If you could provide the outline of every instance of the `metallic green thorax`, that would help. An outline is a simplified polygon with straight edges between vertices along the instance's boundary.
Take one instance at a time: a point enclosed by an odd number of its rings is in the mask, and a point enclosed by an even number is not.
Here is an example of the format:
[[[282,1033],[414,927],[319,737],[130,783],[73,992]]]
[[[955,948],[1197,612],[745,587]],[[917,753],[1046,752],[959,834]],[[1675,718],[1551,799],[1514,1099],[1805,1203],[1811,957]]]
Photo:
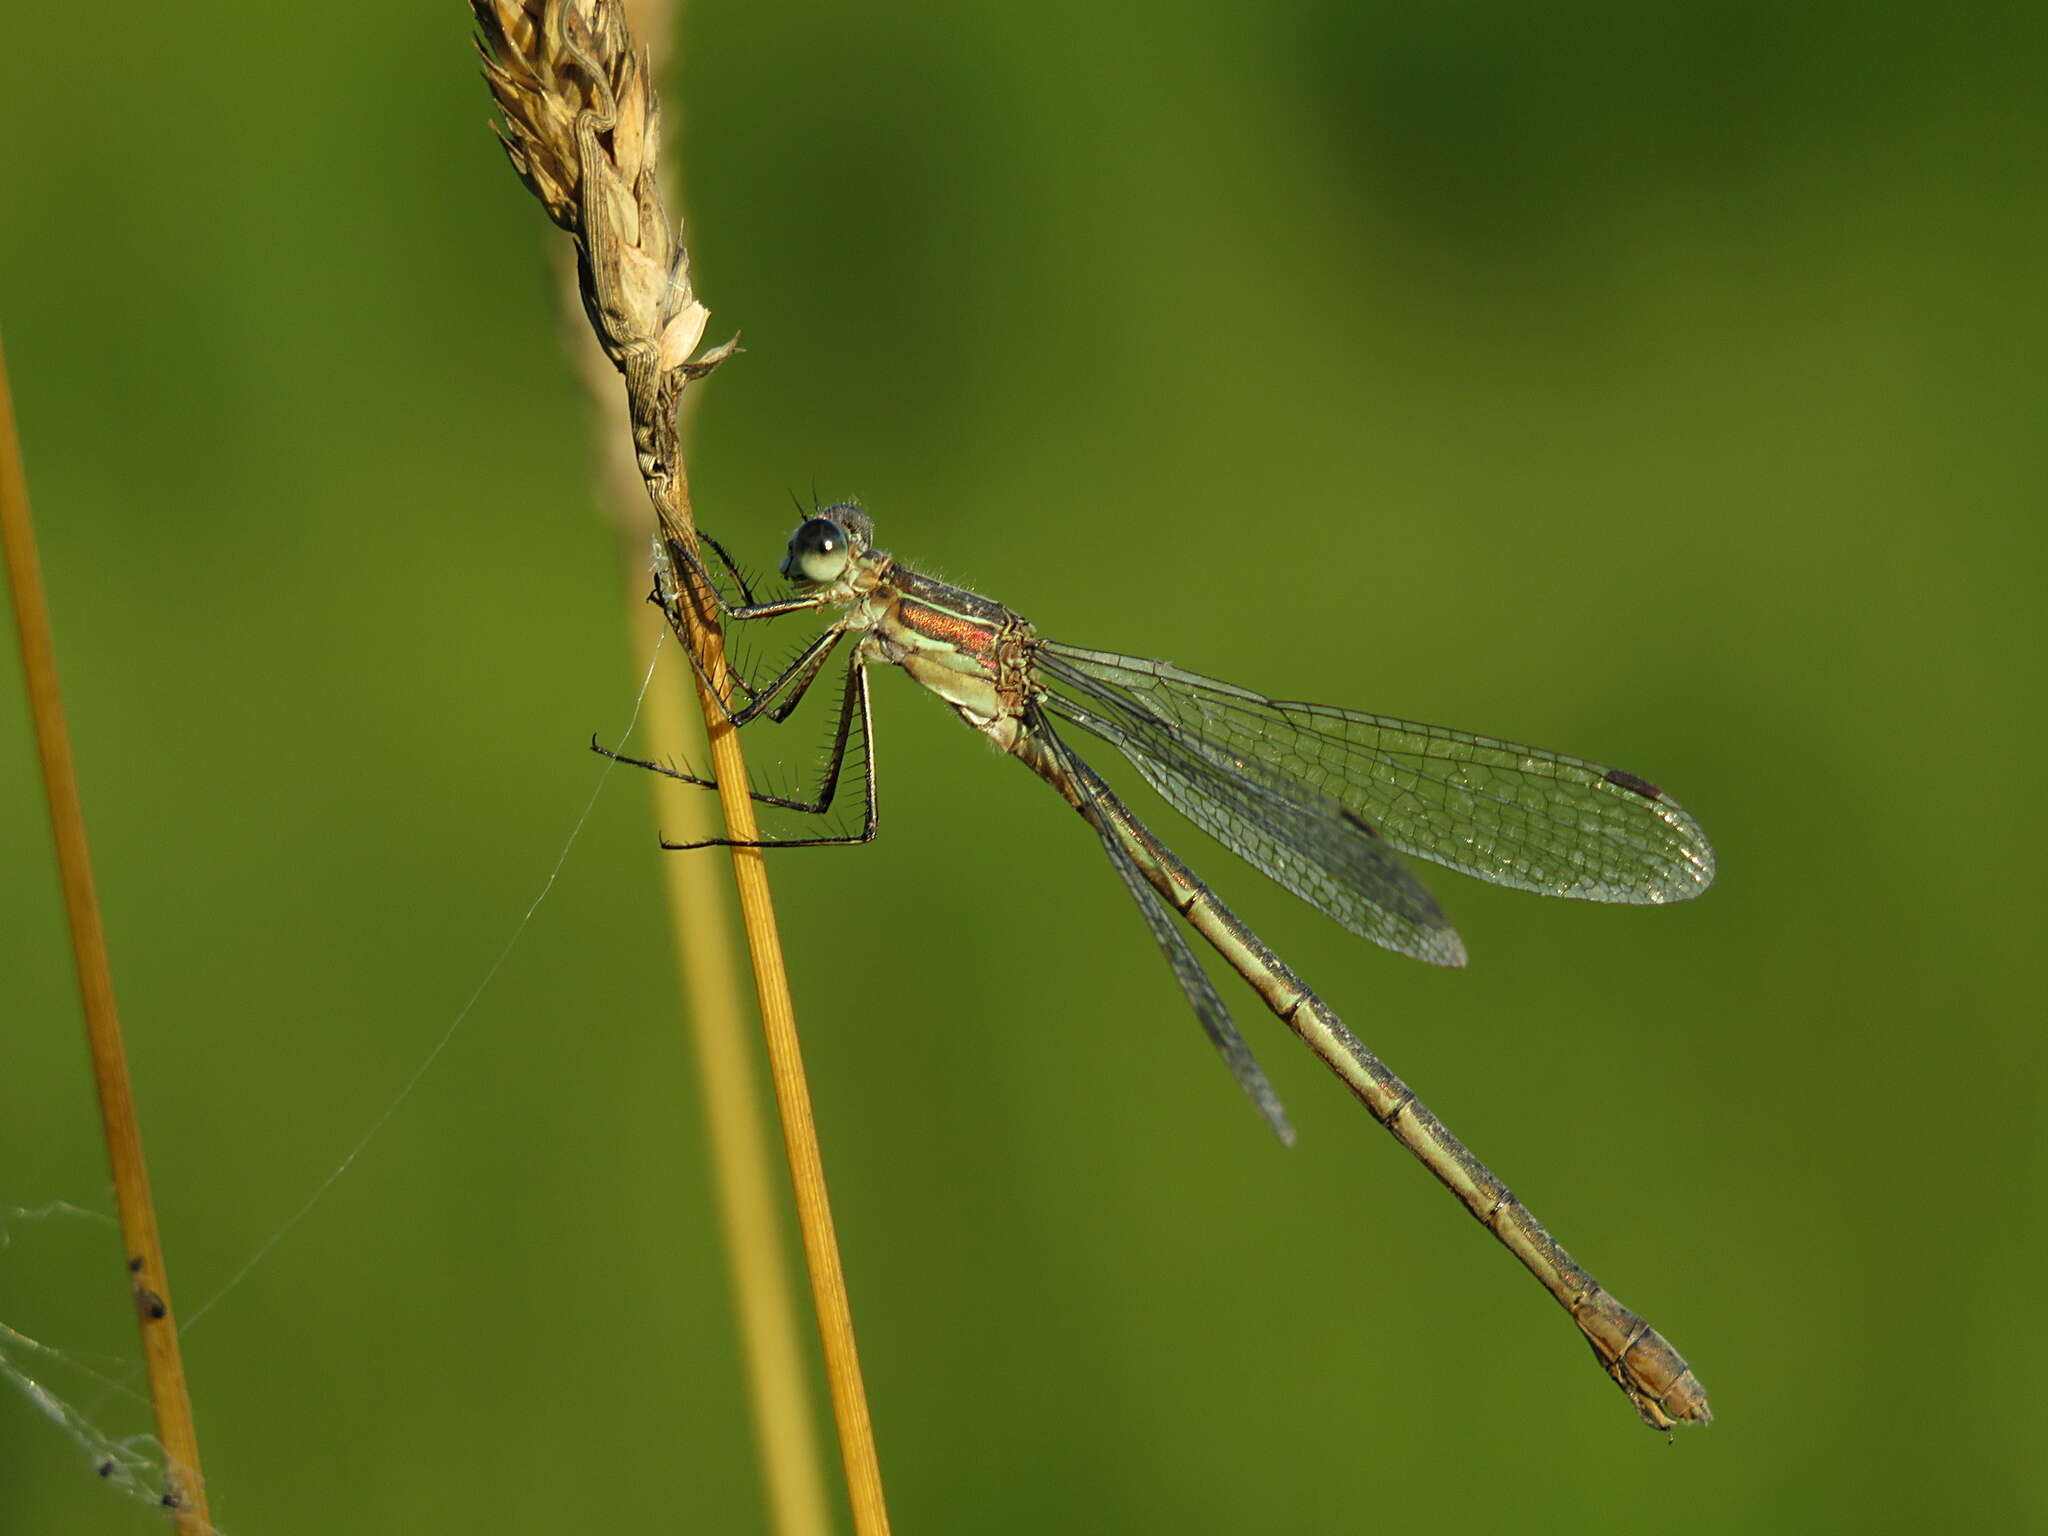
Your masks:
[[[860,652],[865,660],[895,665],[951,705],[963,719],[1008,752],[1017,749],[1024,710],[1031,695],[1030,666],[1038,636],[1029,622],[1003,605],[898,565],[884,552],[870,552],[853,581],[867,587],[854,611],[856,627],[864,627]]]

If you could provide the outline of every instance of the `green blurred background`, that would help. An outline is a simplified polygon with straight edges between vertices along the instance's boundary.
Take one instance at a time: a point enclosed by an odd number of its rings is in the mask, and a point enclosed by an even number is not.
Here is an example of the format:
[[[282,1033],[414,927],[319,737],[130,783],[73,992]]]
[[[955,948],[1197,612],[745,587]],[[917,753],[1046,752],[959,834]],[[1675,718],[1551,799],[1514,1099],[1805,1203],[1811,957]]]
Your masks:
[[[2016,7],[1264,4],[695,6],[670,94],[702,296],[749,349],[703,390],[692,468],[703,522],[761,564],[779,556],[797,495],[864,496],[897,553],[1014,604],[1053,636],[1171,658],[1254,685],[1528,739],[1620,762],[1670,786],[1714,834],[1723,874],[1704,901],[1672,911],[1590,909],[1436,879],[1475,961],[1438,973],[1352,939],[1182,827],[1185,851],[1599,1275],[1692,1357],[1720,1419],[1672,1447],[1639,1426],[1550,1302],[1232,981],[1241,1016],[1303,1132],[1283,1154],[1235,1094],[1082,825],[897,677],[877,678],[884,833],[873,848],[788,855],[775,871],[896,1526],[909,1532],[1495,1530],[1714,1532],[2043,1528],[2039,924],[2042,236],[2039,10]],[[0,304],[147,1138],[183,1310],[211,1298],[335,1169],[476,989],[541,886],[601,772],[583,743],[624,728],[639,675],[546,259],[556,237],[494,147],[459,3],[15,10],[0,68]],[[417,1093],[186,1344],[218,1521],[235,1532],[761,1530],[755,1472],[642,786],[612,778],[549,899]],[[0,666],[0,1208],[110,1207],[18,673]],[[135,1349],[112,1228],[82,1217],[0,1224],[0,1320],[66,1351],[38,1376],[117,1436],[146,1424],[83,1369],[126,1377]],[[21,1394],[0,1390],[0,1529],[25,1533],[154,1529]],[[807,769],[809,727],[754,745],[764,771]]]

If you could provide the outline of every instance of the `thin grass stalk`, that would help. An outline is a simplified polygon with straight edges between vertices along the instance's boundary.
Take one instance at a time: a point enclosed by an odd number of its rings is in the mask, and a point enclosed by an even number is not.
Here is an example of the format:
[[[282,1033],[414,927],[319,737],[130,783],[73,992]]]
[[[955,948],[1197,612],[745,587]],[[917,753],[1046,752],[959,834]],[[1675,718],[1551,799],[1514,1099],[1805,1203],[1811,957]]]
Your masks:
[[[732,355],[734,342],[693,357],[709,317],[694,295],[679,229],[667,214],[658,177],[659,105],[618,0],[470,0],[483,35],[485,73],[505,120],[499,132],[516,172],[576,244],[580,296],[602,349],[625,380],[637,467],[656,514],[659,535],[695,550],[696,538],[676,416],[684,388]],[[733,848],[732,862],[749,949],[856,1531],[881,1536],[888,1521],[845,1285],[764,863],[759,849]],[[758,838],[738,734],[723,713],[728,675],[715,615],[702,605],[684,605],[680,637],[704,667],[696,680],[728,837],[743,843]]]
[[[163,1502],[181,1536],[199,1536],[212,1530],[193,1417],[127,1062],[55,658],[54,640],[35,538],[4,350],[0,347],[0,534],[56,854],[125,1255],[124,1270],[139,1321],[149,1391],[164,1459]]]
[[[661,866],[679,977],[687,1011],[732,1297],[772,1530],[783,1536],[826,1536],[833,1528],[810,1390],[810,1369],[798,1319],[797,1282],[790,1268],[757,1063],[734,960],[731,896],[712,858],[663,857]],[[641,713],[654,757],[683,753],[704,738],[686,702],[689,668],[670,652]],[[711,831],[710,803],[702,793],[647,774],[658,824],[687,838]],[[626,567],[637,655],[646,655],[663,621],[645,599],[645,558]]]
[[[809,1273],[848,1490],[860,1536],[887,1536],[888,1519],[848,1298],[786,972],[761,848],[735,847],[730,853],[755,976],[757,997]],[[759,839],[738,738],[700,676],[698,698],[706,716],[710,749],[728,836],[739,843]],[[694,545],[687,489],[678,464],[676,517],[663,516],[662,528]],[[701,645],[714,680],[723,677],[724,661],[716,627],[700,627],[692,642]],[[697,613],[693,623],[704,626],[704,615]]]
[[[731,891],[712,858],[660,858],[671,936],[688,1022],[728,1275],[771,1530],[779,1536],[827,1536],[833,1527],[796,1298],[758,1072],[734,949]],[[665,621],[648,597],[646,498],[627,436],[612,425],[617,375],[597,345],[579,337],[579,363],[596,409],[600,499],[618,534],[631,656],[644,659],[656,647]],[[654,760],[702,761],[703,727],[685,702],[694,675],[673,649],[662,652],[641,712],[642,740]],[[646,773],[657,826],[687,841],[714,834],[716,805],[699,790]],[[567,309],[581,313],[574,263],[562,262]],[[641,36],[649,30],[636,11]]]

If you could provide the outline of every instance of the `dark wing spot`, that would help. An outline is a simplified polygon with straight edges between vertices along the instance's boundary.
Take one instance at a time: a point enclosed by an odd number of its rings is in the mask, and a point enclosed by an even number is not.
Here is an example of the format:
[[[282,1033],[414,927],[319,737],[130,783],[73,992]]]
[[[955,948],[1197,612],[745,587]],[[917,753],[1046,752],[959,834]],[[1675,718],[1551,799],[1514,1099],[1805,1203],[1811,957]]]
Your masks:
[[[1638,776],[1619,769],[1610,769],[1604,776],[1606,781],[1651,800],[1660,800],[1663,792],[1658,786]]]
[[[1340,807],[1340,819],[1351,824],[1360,830],[1369,838],[1378,839],[1380,835],[1377,829],[1364,819],[1347,807]]]

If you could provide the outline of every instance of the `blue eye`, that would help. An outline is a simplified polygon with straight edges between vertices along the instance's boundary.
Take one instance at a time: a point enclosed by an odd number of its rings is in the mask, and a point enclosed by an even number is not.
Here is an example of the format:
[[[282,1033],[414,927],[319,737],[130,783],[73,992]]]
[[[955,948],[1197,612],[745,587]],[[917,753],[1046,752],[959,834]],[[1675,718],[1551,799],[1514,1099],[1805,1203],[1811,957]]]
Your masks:
[[[826,518],[811,518],[798,529],[791,542],[792,550],[801,555],[823,554],[828,555],[842,551],[845,544],[844,531],[839,525]]]
[[[845,571],[849,557],[849,541],[843,526],[827,518],[815,517],[803,523],[791,537],[787,555],[780,567],[783,575],[791,580],[814,584],[824,584],[835,580]]]

